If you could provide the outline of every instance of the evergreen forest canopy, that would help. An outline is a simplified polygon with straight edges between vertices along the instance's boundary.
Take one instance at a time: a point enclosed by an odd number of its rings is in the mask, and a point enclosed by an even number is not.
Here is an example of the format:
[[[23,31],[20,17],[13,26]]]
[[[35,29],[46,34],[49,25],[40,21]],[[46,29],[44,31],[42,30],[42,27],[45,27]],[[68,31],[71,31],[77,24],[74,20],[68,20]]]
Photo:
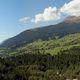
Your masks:
[[[66,35],[63,37],[59,38],[59,36],[55,36],[55,38],[49,38],[48,40],[44,41],[40,39],[31,43],[25,43],[18,46],[17,47],[13,45],[13,46],[6,48],[1,48],[0,51],[1,55],[0,53],[0,80],[80,80],[80,33],[75,33],[77,34],[72,34]]]

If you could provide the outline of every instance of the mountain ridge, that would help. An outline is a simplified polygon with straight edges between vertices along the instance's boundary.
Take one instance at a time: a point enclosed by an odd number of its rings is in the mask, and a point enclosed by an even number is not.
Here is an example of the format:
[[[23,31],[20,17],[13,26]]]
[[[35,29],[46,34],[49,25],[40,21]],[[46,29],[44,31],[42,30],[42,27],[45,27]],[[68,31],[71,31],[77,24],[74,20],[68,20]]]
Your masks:
[[[24,43],[31,43],[32,42],[40,39],[44,40],[48,40],[50,38],[55,38],[55,36],[63,37],[65,35],[69,34],[80,33],[80,23],[78,20],[77,25],[74,21],[75,20],[77,20],[77,17],[75,17],[70,17],[66,19],[62,22],[58,24],[54,25],[47,26],[39,28],[32,29],[28,30],[26,30],[16,36],[6,40],[0,45],[0,47],[6,47],[17,46]],[[70,20],[71,21],[73,22],[71,24]],[[75,19],[72,21],[73,18]]]

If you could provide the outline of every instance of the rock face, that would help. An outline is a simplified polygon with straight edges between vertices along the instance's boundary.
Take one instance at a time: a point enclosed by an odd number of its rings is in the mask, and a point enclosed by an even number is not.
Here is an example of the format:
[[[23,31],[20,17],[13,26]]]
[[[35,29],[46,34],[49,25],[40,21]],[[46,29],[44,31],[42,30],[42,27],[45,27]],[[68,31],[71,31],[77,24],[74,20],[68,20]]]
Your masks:
[[[79,33],[80,33],[80,17],[76,17],[72,16],[71,17],[67,17],[64,21],[58,24],[54,25],[47,26],[35,29],[27,30],[23,32],[16,36],[4,41],[0,46],[1,47],[5,47],[18,46],[24,43],[25,41],[25,43],[29,43],[39,39],[44,40],[48,40],[50,38],[54,38],[56,36],[62,37],[68,34]]]
[[[69,16],[71,17],[67,17],[65,20],[65,22],[70,23],[80,23],[80,16],[74,17],[76,16]]]

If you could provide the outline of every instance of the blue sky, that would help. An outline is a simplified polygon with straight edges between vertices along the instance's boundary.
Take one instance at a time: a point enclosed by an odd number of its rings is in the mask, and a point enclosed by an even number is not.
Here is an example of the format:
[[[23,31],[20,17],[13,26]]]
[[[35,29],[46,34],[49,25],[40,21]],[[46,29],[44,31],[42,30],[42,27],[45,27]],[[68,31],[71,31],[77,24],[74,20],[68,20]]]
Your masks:
[[[55,20],[44,22],[46,21],[42,22],[41,22],[37,24],[36,24],[34,20],[35,19],[35,15],[39,14],[40,12],[42,16],[43,12],[43,11],[46,12],[44,11],[47,7],[48,8],[52,9],[52,7],[55,7],[59,9],[60,8],[66,3],[69,3],[70,0],[0,0],[0,42],[6,39],[16,35],[25,30],[33,28],[37,25],[39,26],[42,26],[46,24],[52,24],[53,22],[53,24],[57,21],[53,21]],[[26,20],[28,22],[22,22],[24,21],[24,17]],[[29,21],[32,19],[33,22]],[[44,18],[40,18],[41,20]],[[28,19],[26,19],[27,18],[28,16]]]

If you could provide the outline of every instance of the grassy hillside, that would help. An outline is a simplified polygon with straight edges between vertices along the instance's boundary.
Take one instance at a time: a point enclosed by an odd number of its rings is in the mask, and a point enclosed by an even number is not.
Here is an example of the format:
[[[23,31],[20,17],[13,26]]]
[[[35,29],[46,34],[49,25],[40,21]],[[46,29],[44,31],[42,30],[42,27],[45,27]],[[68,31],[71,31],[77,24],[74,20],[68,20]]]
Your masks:
[[[56,38],[49,38],[49,40],[45,41],[40,40],[40,39],[31,43],[27,44],[28,43],[24,43],[20,46],[16,48],[17,47],[13,46],[7,49],[8,48],[1,48],[0,53],[3,53],[1,54],[0,54],[1,56],[5,56],[3,55],[8,56],[17,55],[30,53],[31,54],[47,54],[56,55],[60,53],[58,52],[62,52],[61,51],[69,49],[73,47],[74,46],[80,46],[80,33],[75,33],[77,34],[72,34],[64,36],[65,37],[60,38],[57,36],[54,37]]]
[[[15,51],[15,46],[11,47],[11,49],[9,48],[7,53],[9,53],[7,54],[11,56],[12,55],[27,54],[27,53],[34,54],[45,54],[56,55],[60,53],[60,52],[71,48],[75,46],[80,46],[80,33],[75,33],[77,34],[72,34],[64,36],[65,37],[60,38],[57,36],[55,36],[55,39],[51,39],[51,37],[49,40],[45,41],[40,40],[32,42],[33,43],[28,44],[26,43],[20,47],[16,48],[16,49]],[[12,50],[14,51],[11,51]]]

